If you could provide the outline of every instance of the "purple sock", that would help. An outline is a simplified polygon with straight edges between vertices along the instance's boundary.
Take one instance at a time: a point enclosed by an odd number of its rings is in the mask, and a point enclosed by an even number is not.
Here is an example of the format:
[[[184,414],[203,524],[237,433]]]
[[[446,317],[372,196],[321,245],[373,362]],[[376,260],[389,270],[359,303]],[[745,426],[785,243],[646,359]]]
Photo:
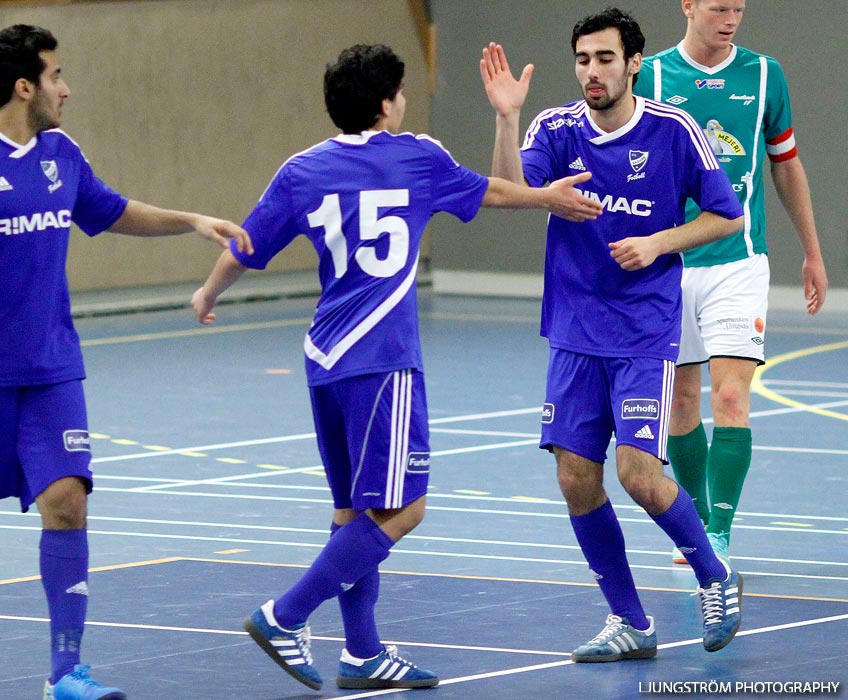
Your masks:
[[[40,570],[51,622],[51,683],[55,684],[61,677],[73,671],[75,665],[80,663],[80,646],[85,622],[88,598],[88,547],[86,530],[42,530],[40,545]]]
[[[724,566],[714,553],[710,545],[700,519],[691,498],[683,488],[679,487],[678,496],[666,512],[651,517],[672,540],[677,548],[685,555],[687,561],[691,566],[700,585],[704,586],[714,580],[725,581],[727,574]]]
[[[384,650],[376,627],[375,608],[379,593],[380,577],[379,570],[376,568],[361,577],[352,588],[339,595],[338,599],[345,631],[347,652],[358,658],[372,658]],[[337,532],[342,526],[331,523],[331,536]]]
[[[380,562],[387,558],[394,543],[369,516],[364,513],[342,527],[332,536],[306,573],[291,589],[275,602],[274,615],[281,627],[291,628],[304,623],[310,614],[324,601],[338,596],[358,582],[365,575],[376,570]]]
[[[646,630],[650,626],[638,595],[626,555],[624,537],[611,503],[607,501],[604,505],[584,515],[570,517],[576,537],[586,559],[613,614],[626,619],[635,629]]]

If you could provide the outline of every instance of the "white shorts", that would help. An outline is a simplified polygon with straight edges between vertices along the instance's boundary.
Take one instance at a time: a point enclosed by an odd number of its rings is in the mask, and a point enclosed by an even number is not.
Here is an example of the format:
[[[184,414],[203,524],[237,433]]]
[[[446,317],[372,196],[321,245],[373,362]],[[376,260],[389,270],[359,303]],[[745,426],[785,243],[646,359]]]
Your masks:
[[[725,357],[751,359],[764,364],[764,345],[770,273],[767,254],[759,254],[739,261],[713,266],[684,268],[682,280],[683,304],[680,350],[677,365],[706,363],[711,357]]]

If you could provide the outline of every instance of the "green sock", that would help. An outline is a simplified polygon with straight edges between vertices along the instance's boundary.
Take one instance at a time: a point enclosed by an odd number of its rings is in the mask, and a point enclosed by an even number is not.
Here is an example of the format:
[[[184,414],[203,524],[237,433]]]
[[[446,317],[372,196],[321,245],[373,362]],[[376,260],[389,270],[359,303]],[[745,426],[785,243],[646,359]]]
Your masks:
[[[711,514],[707,529],[710,533],[727,533],[728,541],[732,521],[737,509],[744,481],[750,466],[752,453],[752,440],[750,428],[726,427],[716,427],[713,431],[707,467],[710,494]]]
[[[710,508],[707,496],[707,470],[708,446],[703,423],[699,423],[695,429],[684,435],[668,437],[667,448],[668,457],[674,472],[676,480],[691,497],[700,518],[705,525],[710,519]]]

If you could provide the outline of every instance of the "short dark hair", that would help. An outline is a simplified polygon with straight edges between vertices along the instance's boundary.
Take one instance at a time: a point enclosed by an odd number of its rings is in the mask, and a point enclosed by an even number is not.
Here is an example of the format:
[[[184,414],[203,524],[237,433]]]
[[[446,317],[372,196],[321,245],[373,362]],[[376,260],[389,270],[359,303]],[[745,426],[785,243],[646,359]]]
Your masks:
[[[58,42],[49,30],[31,25],[18,24],[0,30],[0,108],[11,100],[16,81],[23,78],[37,84],[46,65],[38,54],[43,51],[53,51],[58,47]]]
[[[404,63],[388,46],[358,44],[346,49],[340,53],[336,63],[327,65],[324,77],[324,93],[326,108],[334,124],[346,134],[359,133],[374,126],[382,112],[382,100],[393,100],[402,86],[404,74]]]
[[[628,60],[638,53],[642,53],[645,45],[645,38],[638,23],[631,14],[614,7],[607,7],[605,10],[585,17],[577,22],[573,29],[571,42],[572,50],[576,53],[577,42],[580,37],[602,31],[609,28],[618,29],[624,50],[624,60]],[[639,75],[638,73],[633,78],[634,86]]]

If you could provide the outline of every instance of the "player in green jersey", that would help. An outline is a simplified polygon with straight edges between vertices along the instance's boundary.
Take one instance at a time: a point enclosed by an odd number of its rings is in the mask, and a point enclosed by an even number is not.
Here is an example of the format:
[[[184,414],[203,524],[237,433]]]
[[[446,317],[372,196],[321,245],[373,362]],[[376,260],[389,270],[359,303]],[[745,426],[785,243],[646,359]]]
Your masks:
[[[718,160],[727,173],[745,210],[745,227],[736,234],[685,253],[683,331],[674,388],[668,454],[678,482],[692,495],[715,551],[726,555],[732,522],[751,460],[750,387],[756,367],[763,363],[769,272],[767,256],[763,166],[767,155],[774,185],[805,252],[802,270],[807,312],[815,315],[824,303],[828,282],[817,235],[807,178],[796,147],[787,84],[778,61],[732,43],[745,9],[746,0],[681,0],[688,27],[681,43],[644,60],[636,93],[688,110],[704,130]],[[709,362],[714,429],[709,448],[700,413],[701,365]],[[685,563],[685,553],[674,551],[675,562]],[[698,211],[691,201],[690,217]]]

